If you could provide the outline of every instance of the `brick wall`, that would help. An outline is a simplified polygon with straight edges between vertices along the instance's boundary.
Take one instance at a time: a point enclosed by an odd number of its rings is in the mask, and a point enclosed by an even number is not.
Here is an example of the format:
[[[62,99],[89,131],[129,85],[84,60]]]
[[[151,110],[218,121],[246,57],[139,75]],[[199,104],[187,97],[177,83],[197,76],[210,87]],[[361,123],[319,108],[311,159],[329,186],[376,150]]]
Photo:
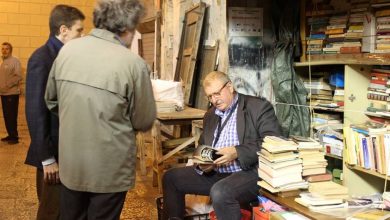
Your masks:
[[[7,41],[11,43],[14,46],[13,55],[19,58],[22,64],[24,75],[28,59],[34,50],[45,43],[49,35],[48,19],[51,9],[57,4],[66,4],[74,6],[80,9],[86,15],[84,34],[87,34],[93,26],[92,23],[92,13],[95,2],[95,0],[4,0],[6,1],[0,0],[0,43]]]

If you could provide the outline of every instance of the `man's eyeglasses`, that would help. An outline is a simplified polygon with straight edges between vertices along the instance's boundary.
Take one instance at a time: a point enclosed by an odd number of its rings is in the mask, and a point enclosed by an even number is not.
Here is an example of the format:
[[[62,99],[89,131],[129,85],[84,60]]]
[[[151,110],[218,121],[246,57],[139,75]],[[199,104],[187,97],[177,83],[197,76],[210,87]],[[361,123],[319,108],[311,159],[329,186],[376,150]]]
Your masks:
[[[218,91],[211,94],[207,96],[208,101],[211,102],[213,98],[213,97],[217,97],[221,96],[221,92],[226,86],[230,81],[227,81]]]

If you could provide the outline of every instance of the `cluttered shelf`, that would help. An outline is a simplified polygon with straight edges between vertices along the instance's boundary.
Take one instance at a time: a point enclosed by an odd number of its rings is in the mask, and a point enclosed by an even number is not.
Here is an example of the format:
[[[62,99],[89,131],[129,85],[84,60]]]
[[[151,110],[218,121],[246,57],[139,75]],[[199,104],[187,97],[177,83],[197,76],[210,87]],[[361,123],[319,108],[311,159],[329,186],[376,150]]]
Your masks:
[[[347,163],[345,163],[346,165],[349,169],[354,170],[365,173],[381,178],[387,180],[385,179],[390,180],[390,178],[387,178],[386,175],[378,173],[378,172],[368,169],[366,169],[362,167],[355,165],[351,165]]]
[[[303,62],[295,62],[294,65],[296,67],[317,66],[322,65],[388,65],[390,58],[390,54],[386,53],[381,54],[377,53],[361,53],[357,54],[319,54],[307,56],[306,60]]]

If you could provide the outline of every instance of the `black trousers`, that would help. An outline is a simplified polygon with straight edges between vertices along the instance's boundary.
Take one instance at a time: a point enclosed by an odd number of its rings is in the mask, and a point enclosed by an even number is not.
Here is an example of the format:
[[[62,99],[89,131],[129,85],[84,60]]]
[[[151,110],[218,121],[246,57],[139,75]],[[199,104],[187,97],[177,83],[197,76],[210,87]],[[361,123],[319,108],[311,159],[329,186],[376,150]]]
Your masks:
[[[167,171],[163,177],[163,219],[183,219],[185,212],[185,194],[206,195],[210,195],[213,207],[216,213],[218,219],[225,220],[241,220],[240,204],[247,204],[252,201],[256,200],[259,187],[257,184],[258,178],[257,168],[247,171],[241,171],[231,174],[217,173],[205,175],[200,175],[195,171],[193,167],[184,167],[182,168],[174,168]]]
[[[37,192],[39,203],[39,205],[37,215],[37,220],[58,220],[60,217],[60,207],[59,203],[60,201],[60,194],[61,184],[53,184],[55,185],[45,183],[44,181],[44,177],[43,170],[37,169],[36,178]]]
[[[19,100],[19,95],[2,95],[1,98],[3,113],[3,115],[7,132],[9,137],[17,139],[18,138],[17,123],[18,110]]]
[[[76,191],[70,189],[62,185],[61,189],[60,208],[61,215],[60,218],[62,220],[119,220],[120,216],[124,203],[126,197],[127,191],[123,192],[113,193],[95,193]]]

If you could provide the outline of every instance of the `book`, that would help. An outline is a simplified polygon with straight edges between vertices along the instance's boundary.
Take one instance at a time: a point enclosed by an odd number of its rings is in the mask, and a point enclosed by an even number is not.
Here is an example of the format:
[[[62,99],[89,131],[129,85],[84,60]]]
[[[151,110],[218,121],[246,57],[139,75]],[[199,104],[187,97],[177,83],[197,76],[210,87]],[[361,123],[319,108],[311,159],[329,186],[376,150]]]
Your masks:
[[[199,145],[195,150],[193,154],[193,158],[192,158],[194,163],[205,164],[213,164],[213,161],[221,156],[215,153],[218,151],[210,146],[204,145]]]
[[[332,179],[332,175],[328,173],[323,173],[325,174],[321,174],[306,176],[305,179],[306,181],[311,182],[315,182],[330,181]]]

